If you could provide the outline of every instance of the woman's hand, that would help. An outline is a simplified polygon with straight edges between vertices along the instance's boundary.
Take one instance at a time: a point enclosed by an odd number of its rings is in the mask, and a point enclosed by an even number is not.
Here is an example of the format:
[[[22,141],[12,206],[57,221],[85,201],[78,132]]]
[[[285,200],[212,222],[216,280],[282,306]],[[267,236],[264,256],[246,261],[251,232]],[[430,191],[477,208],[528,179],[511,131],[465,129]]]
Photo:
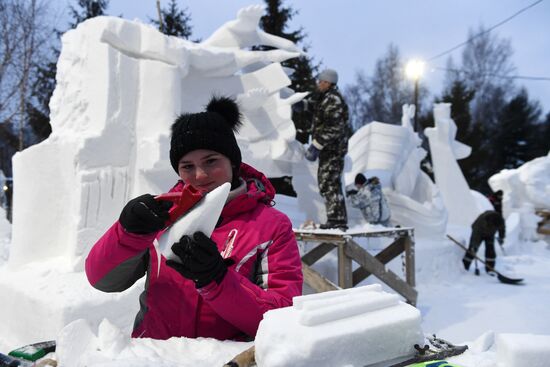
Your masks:
[[[227,265],[218,250],[216,243],[209,238],[202,232],[195,232],[192,238],[185,234],[180,240],[171,247],[172,251],[180,258],[181,263],[174,260],[167,260],[166,264],[176,270],[184,277],[194,281],[197,288],[203,287],[215,280],[219,285],[227,271]]]
[[[125,206],[120,214],[119,221],[123,228],[128,232],[138,234],[147,234],[156,232],[165,228],[169,215],[168,211],[171,207],[173,203],[166,201],[156,201],[153,196],[149,194],[144,194],[129,201]]]

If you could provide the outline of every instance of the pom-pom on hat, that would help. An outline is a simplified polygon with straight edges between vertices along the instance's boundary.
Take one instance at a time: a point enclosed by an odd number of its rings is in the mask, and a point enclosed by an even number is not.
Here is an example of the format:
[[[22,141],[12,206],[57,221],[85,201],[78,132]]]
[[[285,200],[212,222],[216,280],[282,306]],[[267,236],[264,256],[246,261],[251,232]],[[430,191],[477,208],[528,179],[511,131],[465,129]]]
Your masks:
[[[233,99],[226,97],[213,97],[209,102],[204,112],[194,113],[186,113],[181,115],[176,119],[171,128],[172,132],[170,150],[170,162],[177,174],[179,161],[185,154],[198,149],[206,149],[215,151],[228,157],[234,167],[238,170],[242,159],[241,152],[239,148],[235,137],[235,133],[242,124],[240,111],[236,103]]]

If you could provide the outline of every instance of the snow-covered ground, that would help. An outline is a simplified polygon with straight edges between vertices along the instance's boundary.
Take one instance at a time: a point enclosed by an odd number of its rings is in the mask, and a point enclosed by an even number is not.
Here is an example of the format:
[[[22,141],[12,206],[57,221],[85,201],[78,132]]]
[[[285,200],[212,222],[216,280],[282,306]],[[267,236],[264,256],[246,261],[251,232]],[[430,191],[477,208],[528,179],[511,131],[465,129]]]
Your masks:
[[[462,250],[447,240],[436,241],[416,238],[416,252],[417,288],[419,295],[417,306],[422,316],[421,326],[424,333],[437,335],[458,344],[466,343],[471,347],[464,355],[448,359],[464,367],[485,366],[497,366],[499,356],[506,355],[505,351],[512,350],[509,341],[515,337],[531,338],[530,334],[550,335],[550,247],[545,241],[518,241],[505,243],[504,254],[498,249],[497,270],[509,277],[520,277],[526,279],[522,285],[506,285],[482,272],[480,276],[475,276],[472,269],[466,273],[461,264]],[[222,342],[214,340],[173,338],[167,341],[133,340],[129,339],[129,328],[121,330],[107,320],[97,329],[90,320],[109,318],[106,314],[83,314],[81,320],[66,327],[57,337],[59,348],[57,357],[67,362],[62,366],[147,366],[153,362],[159,366],[171,366],[222,365],[239,352],[249,347],[251,343]],[[51,303],[65,303],[70,307],[72,298],[80,295],[76,285],[86,281],[81,274],[79,279],[55,296]],[[320,266],[328,277],[334,277],[335,258],[328,257]],[[454,227],[451,234],[463,242],[468,236],[467,228]],[[7,254],[9,250],[9,239],[4,231],[4,237],[0,239],[0,254]],[[35,273],[30,272],[28,281],[57,271],[44,269]],[[7,351],[17,347],[5,343],[4,335],[0,334],[0,350]],[[398,257],[388,266],[400,275],[401,261]],[[366,247],[375,254],[385,243],[370,243]],[[24,313],[11,316],[26,327]],[[378,283],[377,278],[369,277],[364,284]],[[287,209],[294,199],[283,199]],[[0,269],[5,261],[4,255],[0,260]],[[129,315],[127,322],[131,323],[133,315]],[[501,352],[495,352],[498,345]],[[544,338],[541,343],[549,341]]]

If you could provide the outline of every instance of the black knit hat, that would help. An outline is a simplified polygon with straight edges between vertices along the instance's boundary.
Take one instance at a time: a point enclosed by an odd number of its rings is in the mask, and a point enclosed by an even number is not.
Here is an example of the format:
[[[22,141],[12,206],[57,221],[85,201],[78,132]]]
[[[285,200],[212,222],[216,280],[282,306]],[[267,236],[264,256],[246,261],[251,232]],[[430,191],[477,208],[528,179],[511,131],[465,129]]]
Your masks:
[[[357,185],[362,185],[366,183],[367,181],[366,177],[361,173],[358,173],[355,178],[354,183]]]
[[[235,133],[242,124],[241,117],[238,107],[235,101],[226,97],[213,97],[209,102],[204,112],[188,114],[182,114],[176,119],[171,128],[172,132],[170,151],[170,162],[177,174],[179,161],[185,154],[198,149],[206,149],[218,152],[229,158],[233,166],[237,169],[240,165],[242,159],[241,152],[239,148],[235,137]]]

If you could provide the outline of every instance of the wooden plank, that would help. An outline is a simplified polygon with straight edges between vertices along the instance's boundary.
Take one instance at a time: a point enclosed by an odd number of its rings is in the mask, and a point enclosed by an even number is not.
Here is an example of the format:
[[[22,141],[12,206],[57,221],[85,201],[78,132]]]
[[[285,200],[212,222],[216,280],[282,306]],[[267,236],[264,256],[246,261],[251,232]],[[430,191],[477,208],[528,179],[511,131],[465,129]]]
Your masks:
[[[323,292],[336,290],[340,288],[323,276],[306,264],[302,261],[302,269],[305,283],[317,292]]]
[[[341,243],[345,242],[344,234],[332,234],[310,233],[300,233],[295,230],[294,233],[297,241],[310,242],[324,242]]]
[[[387,270],[384,265],[373,256],[366,251],[359,245],[350,238],[344,247],[344,251],[347,256],[355,261],[361,266],[368,270],[382,281],[388,285],[394,290],[405,298],[410,303],[415,306],[417,297],[417,291],[400,278],[390,270]]]
[[[399,238],[391,244],[376,255],[375,258],[384,264],[388,263],[396,257],[400,255],[405,249],[405,238],[409,238],[408,237],[401,237]],[[354,286],[362,281],[372,274],[366,269],[362,267],[358,267],[353,273],[352,277]]]
[[[348,257],[345,250],[346,244],[338,244],[338,285],[342,288],[349,288],[353,287],[352,276],[352,258]]]
[[[331,243],[324,242],[319,245],[308,252],[304,255],[302,257],[302,261],[308,265],[310,265],[310,266],[316,262],[324,256],[333,250],[333,249],[337,246]]]
[[[407,236],[404,241],[405,255],[405,271],[406,281],[411,287],[415,287],[415,253],[414,240],[411,236]]]

